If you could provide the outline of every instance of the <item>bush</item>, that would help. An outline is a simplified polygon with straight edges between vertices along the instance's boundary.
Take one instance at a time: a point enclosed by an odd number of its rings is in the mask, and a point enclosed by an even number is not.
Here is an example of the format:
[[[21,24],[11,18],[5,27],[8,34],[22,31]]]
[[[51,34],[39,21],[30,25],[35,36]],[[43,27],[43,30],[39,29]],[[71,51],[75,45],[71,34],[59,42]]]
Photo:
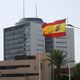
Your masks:
[[[69,80],[68,76],[64,75],[63,74],[60,78],[60,80]]]

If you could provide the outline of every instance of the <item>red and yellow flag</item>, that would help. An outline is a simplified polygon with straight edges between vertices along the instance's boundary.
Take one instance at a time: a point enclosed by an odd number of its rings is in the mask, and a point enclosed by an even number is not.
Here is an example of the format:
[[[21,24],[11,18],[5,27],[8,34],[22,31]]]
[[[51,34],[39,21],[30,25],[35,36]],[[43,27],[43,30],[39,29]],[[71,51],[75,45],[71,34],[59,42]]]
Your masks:
[[[54,37],[65,36],[66,32],[66,19],[61,19],[63,20],[58,20],[51,23],[47,23],[42,26],[42,31],[44,36],[49,37]]]

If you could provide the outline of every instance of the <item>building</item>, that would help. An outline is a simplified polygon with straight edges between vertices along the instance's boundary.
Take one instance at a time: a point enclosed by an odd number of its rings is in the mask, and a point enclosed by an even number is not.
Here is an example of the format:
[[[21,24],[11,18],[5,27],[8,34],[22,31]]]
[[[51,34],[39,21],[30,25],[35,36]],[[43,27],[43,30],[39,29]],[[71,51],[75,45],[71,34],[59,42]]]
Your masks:
[[[50,52],[54,49],[59,49],[65,51],[63,52],[68,54],[68,58],[73,58],[71,59],[75,60],[75,56],[74,53],[75,55],[74,46],[74,29],[72,28],[67,28],[66,36],[63,36],[55,38],[49,38],[45,37],[45,52]],[[70,66],[73,67],[74,66],[74,62],[70,63]],[[68,66],[68,65],[69,64],[65,65]]]
[[[52,76],[51,73],[52,75],[51,71],[52,72],[51,66],[49,66],[49,61],[46,60],[46,61],[43,60],[47,58],[46,54],[44,54],[40,53],[40,54],[35,55],[37,56],[33,55],[25,56],[25,58],[23,57],[24,58],[23,60],[21,56],[17,56],[16,59],[17,60],[10,60],[0,61],[0,80],[51,80]],[[69,76],[68,72],[69,74],[69,69],[67,68],[61,68],[60,71],[60,76],[64,75],[68,77]],[[57,70],[55,66],[53,64],[53,80],[55,80],[55,78],[57,78],[58,71]],[[73,71],[73,68],[70,69],[72,74]]]
[[[44,37],[42,36],[42,32],[41,30],[43,22],[42,19],[38,18],[25,18],[21,19],[18,23],[17,22],[15,26],[7,28],[4,29],[4,60],[14,60],[15,58],[15,56],[20,55],[34,55],[38,53],[44,53],[45,51]]]
[[[16,22],[16,26],[11,27],[7,28],[4,29],[4,59],[7,60],[14,60],[15,58],[15,56],[22,55],[36,55],[38,53],[43,53],[50,52],[54,49],[60,49],[64,51],[64,53],[67,53],[68,54],[68,58],[73,58],[71,59],[75,60],[74,57],[75,57],[74,54],[74,29],[72,28],[67,28],[67,33],[66,33],[67,35],[65,36],[54,38],[43,37],[42,35],[42,31],[41,31],[43,23],[45,23],[41,20],[43,19],[37,18],[25,18],[21,19],[17,24]],[[75,62],[71,63],[71,66],[75,65],[74,64],[74,63]],[[68,66],[67,64],[66,66]]]
[[[19,57],[18,60],[10,60],[0,61],[0,80],[50,80],[49,77],[50,73],[49,75],[50,68],[49,70],[48,62],[42,62],[42,61],[46,56],[43,54],[38,55],[40,54],[35,55],[37,56],[29,56],[29,58],[24,60],[19,60]]]

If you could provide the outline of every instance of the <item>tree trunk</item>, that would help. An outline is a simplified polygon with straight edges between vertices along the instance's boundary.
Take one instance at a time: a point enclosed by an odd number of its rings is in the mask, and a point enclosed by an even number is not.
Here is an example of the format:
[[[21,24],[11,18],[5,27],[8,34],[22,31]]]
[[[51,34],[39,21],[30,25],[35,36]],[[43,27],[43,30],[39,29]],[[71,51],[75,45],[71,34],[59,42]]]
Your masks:
[[[53,80],[53,65],[51,65],[51,80]]]
[[[60,80],[60,67],[57,67],[57,80]]]

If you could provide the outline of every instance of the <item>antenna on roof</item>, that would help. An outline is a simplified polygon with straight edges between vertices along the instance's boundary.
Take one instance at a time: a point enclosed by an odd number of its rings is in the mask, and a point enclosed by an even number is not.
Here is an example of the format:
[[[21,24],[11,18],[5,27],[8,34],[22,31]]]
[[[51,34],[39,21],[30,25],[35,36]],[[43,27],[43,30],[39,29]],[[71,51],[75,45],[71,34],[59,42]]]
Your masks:
[[[23,0],[23,18],[25,18],[25,0]]]
[[[36,2],[36,19],[37,17],[37,0]]]

